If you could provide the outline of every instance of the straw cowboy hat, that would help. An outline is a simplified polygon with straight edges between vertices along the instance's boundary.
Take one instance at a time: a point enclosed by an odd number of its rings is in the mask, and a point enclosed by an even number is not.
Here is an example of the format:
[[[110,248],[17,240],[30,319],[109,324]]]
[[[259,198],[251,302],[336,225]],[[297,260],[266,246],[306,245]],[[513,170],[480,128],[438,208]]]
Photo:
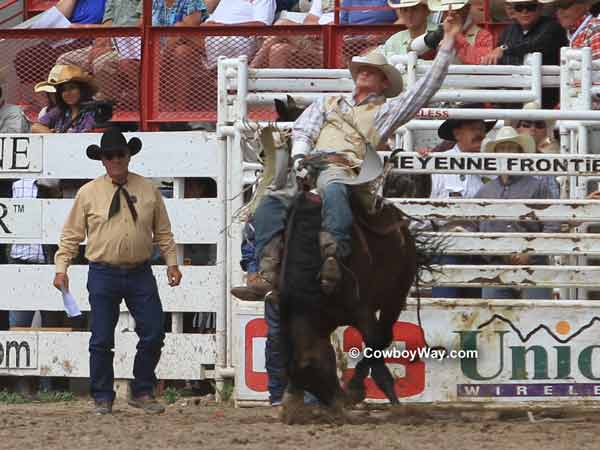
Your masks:
[[[101,160],[103,153],[112,152],[120,150],[128,149],[131,157],[136,154],[142,149],[142,143],[140,139],[136,137],[132,137],[128,142],[124,136],[116,127],[112,127],[103,133],[101,139],[100,146],[94,144],[87,147],[86,153],[88,157],[93,160]]]
[[[388,63],[387,59],[381,54],[377,52],[372,52],[365,56],[356,56],[352,58],[349,68],[353,79],[356,82],[359,67],[364,66],[369,66],[377,68],[384,73],[390,84],[390,86],[383,91],[383,95],[388,98],[395,97],[401,93],[403,88],[402,74],[392,65]]]
[[[93,93],[97,92],[98,88],[94,80],[93,76],[79,67],[74,65],[55,65],[50,72],[47,81],[37,83],[34,88],[34,92],[56,92],[56,86],[73,81],[84,83],[89,86]]]
[[[422,4],[427,6],[428,4],[428,0],[387,0],[388,6],[395,9],[407,8],[416,6]]]
[[[442,11],[457,10],[461,9],[468,4],[469,4],[470,0],[428,0],[428,8],[432,11],[437,12]]]
[[[498,144],[505,143],[514,143],[519,145],[522,149],[524,153],[535,153],[536,149],[535,142],[531,136],[526,134],[519,134],[513,127],[505,126],[500,129],[496,134],[495,138],[488,140],[483,146],[483,151],[486,153],[494,153]]]
[[[479,119],[448,119],[442,123],[438,129],[438,136],[442,139],[449,141],[455,141],[453,130],[458,127],[465,122],[471,122]],[[455,107],[465,109],[484,109],[484,105],[480,103],[466,103],[464,104],[457,104]],[[493,129],[497,121],[495,119],[490,121],[484,121],[486,133]]]

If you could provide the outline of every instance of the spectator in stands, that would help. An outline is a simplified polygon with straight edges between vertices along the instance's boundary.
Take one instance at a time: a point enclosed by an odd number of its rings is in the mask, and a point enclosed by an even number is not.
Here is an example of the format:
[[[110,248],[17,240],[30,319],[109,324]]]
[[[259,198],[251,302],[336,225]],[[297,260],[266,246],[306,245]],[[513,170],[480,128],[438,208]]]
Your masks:
[[[362,7],[368,7],[363,10],[342,10],[340,14],[340,24],[363,25],[390,24],[396,22],[396,15],[393,10],[387,9],[366,9],[370,7],[379,8],[388,6],[388,0],[342,0],[341,4],[342,8],[347,7],[353,8]]]
[[[228,0],[221,1],[205,23],[201,26],[230,25],[263,27],[272,25],[274,20],[276,8],[275,0]],[[257,51],[257,42],[255,37],[231,36],[225,37],[206,37],[206,55],[208,69],[216,68],[218,56],[237,57],[245,54],[250,61]]]
[[[290,67],[321,67],[323,63],[323,42],[310,36],[287,38],[274,36],[266,39],[254,58],[250,63],[250,67],[255,68],[260,68],[269,67],[273,68]],[[321,0],[313,0],[309,13],[305,15],[302,23],[306,25],[324,25],[334,21],[333,12],[324,12]],[[287,15],[285,19],[278,20],[274,25],[295,25],[297,16]]]
[[[7,69],[0,69],[0,133],[28,133],[30,128],[29,123],[20,107],[6,103],[5,96],[7,92]],[[7,198],[11,196],[11,185],[9,181],[2,180],[0,183],[0,197]],[[0,330],[8,329],[8,315],[6,311],[0,311]],[[6,262],[5,254],[6,245],[0,244],[0,262]]]
[[[341,6],[352,8],[351,10],[342,10],[339,19],[341,25],[366,25],[391,24],[396,21],[396,14],[388,5],[387,0],[341,0]],[[364,31],[364,34],[349,36],[345,37],[342,50],[344,57],[345,63],[348,64],[353,56],[366,54],[378,47],[383,41],[385,37],[383,34]],[[376,9],[353,9],[362,7],[370,8],[378,8]]]
[[[15,57],[15,68],[20,84],[22,100],[28,103],[33,101],[34,107],[39,106],[39,99],[33,97],[33,85],[41,79],[45,78],[55,64],[58,57],[67,52],[90,45],[91,39],[85,38],[61,40],[45,39],[37,44],[20,50]],[[30,28],[36,28],[84,27],[101,23],[104,12],[106,0],[60,0],[56,5],[31,20]]]
[[[462,31],[457,40],[455,64],[481,64],[481,59],[493,49],[494,40],[492,34],[488,31],[483,29],[476,24],[470,14],[471,10],[470,0],[429,0],[429,9],[432,11],[443,11],[448,16],[454,17],[462,23]],[[429,32],[421,38],[425,45],[431,49],[436,49],[443,35],[440,27],[437,31]],[[422,46],[420,37],[418,42],[420,48]]]
[[[161,60],[160,69],[163,74],[160,78],[162,85],[160,91],[166,99],[171,99],[174,103],[171,108],[165,106],[164,110],[173,109],[177,111],[185,111],[188,94],[192,79],[197,70],[197,63],[191,63],[199,60],[199,46],[191,40],[184,37],[176,36],[167,38],[161,47]],[[208,16],[208,8],[203,0],[153,0],[152,7],[152,26],[199,26]],[[143,6],[143,2],[139,2],[139,12],[141,16]],[[177,82],[168,79],[177,73]]]
[[[543,4],[549,4],[557,8],[556,14],[559,24],[565,29],[569,43],[571,48],[577,48],[590,47],[592,50],[592,59],[600,59],[600,19],[594,17],[590,12],[591,3],[586,0],[538,0]]]
[[[281,12],[275,24],[276,25],[296,25],[300,24],[315,25],[319,24],[322,25],[333,23],[334,19],[335,0],[303,0],[298,3],[299,12],[286,10]],[[309,15],[314,16],[305,22],[308,16]]]
[[[539,179],[531,175],[516,175],[502,174],[483,186],[476,194],[474,198],[493,199],[548,199],[553,197],[545,184]],[[536,149],[534,139],[528,134],[519,134],[513,127],[503,127],[498,132],[495,138],[488,141],[482,150],[487,153],[535,153]],[[492,220],[479,222],[478,231],[485,232],[510,232],[514,233],[553,232],[558,231],[559,225],[555,223],[546,223],[538,221],[509,221]],[[482,298],[487,299],[518,298],[519,294],[523,299],[552,299],[552,289],[544,288],[528,288],[519,290],[505,287],[498,287],[482,288]],[[509,256],[493,256],[488,259],[487,264],[532,265],[544,265],[548,263],[547,257],[523,253]]]
[[[378,47],[377,51],[383,54],[388,59],[393,56],[406,54],[410,51],[417,51],[410,48],[413,40],[429,31],[433,31],[437,30],[437,25],[431,23],[428,19],[430,12],[427,4],[427,0],[389,0],[388,3],[395,11],[397,18],[397,23],[407,28],[391,36],[382,46]],[[435,55],[435,50],[426,48],[424,53],[420,54],[420,59],[432,59]]]
[[[514,23],[505,28],[499,39],[498,46],[481,59],[483,64],[522,65],[526,54],[537,52],[542,52],[542,65],[560,65],[560,48],[568,45],[568,43],[564,29],[552,18],[542,15],[542,5],[535,0],[510,0],[514,10]],[[542,97],[544,109],[552,109],[559,102],[559,88],[544,88]]]
[[[54,198],[61,198],[59,180],[48,180],[25,178],[14,182],[12,188],[12,198],[17,199]],[[44,246],[41,244],[13,244],[9,253],[9,264],[45,264],[53,260],[54,246]],[[11,311],[9,317],[11,327],[31,327],[34,311]],[[42,311],[42,326],[58,326],[62,325],[63,312]]]
[[[449,119],[442,123],[438,131],[438,136],[443,140],[455,142],[454,148],[441,153],[447,155],[466,153],[476,153],[480,151],[482,142],[486,135],[495,126],[495,121]],[[436,199],[465,198],[473,198],[480,189],[484,183],[481,175],[473,174],[433,174],[431,198]],[[480,298],[480,288],[433,287],[432,296],[438,298]],[[439,258],[439,264],[472,264],[477,262],[475,257],[467,255],[444,255]],[[464,231],[465,223],[452,221],[446,223],[437,221],[432,224],[434,229],[445,231]],[[483,104],[469,104],[460,106],[464,108],[483,108]]]
[[[12,186],[12,199],[61,198],[59,180],[47,180],[27,178],[15,181]],[[56,247],[52,245],[32,244],[13,244],[10,248],[8,264],[30,265],[45,264],[52,261]],[[9,324],[11,328],[17,327],[30,328],[36,311],[14,310],[9,312]],[[60,311],[41,311],[41,326],[46,327],[59,327],[64,325],[64,313]],[[29,396],[35,393],[37,381],[34,377],[18,377],[16,390],[23,395]],[[46,377],[39,377],[39,390],[48,391],[53,388],[52,378]]]
[[[93,111],[82,110],[82,104],[91,100],[97,89],[93,77],[76,66],[56,65],[49,74],[48,81],[38,83],[34,89],[39,93],[53,87],[56,91],[56,106],[51,109],[32,126],[32,133],[52,133],[87,132],[95,127],[95,119]]]
[[[99,88],[98,98],[114,99],[124,103],[124,98],[130,96],[129,92],[121,92],[122,85],[137,79],[136,73],[139,68],[140,42],[138,38],[97,38],[93,45],[63,54],[57,59],[56,63],[64,65],[77,65],[86,71],[94,74]],[[106,0],[104,15],[102,21],[102,26],[106,27],[119,26],[135,26],[139,24],[141,16],[139,9],[140,0]]]
[[[15,105],[6,103],[5,96],[7,92],[7,69],[0,69],[0,133],[25,133],[29,132],[29,124],[21,108]]]
[[[61,0],[56,4],[56,8],[73,24],[77,26],[82,25],[97,24],[101,23],[104,15],[106,0]]]
[[[554,132],[555,120],[542,120],[538,121],[530,120],[520,120],[516,122],[515,127],[518,133],[530,135],[534,140],[537,153],[552,154],[560,153],[560,148],[554,136]],[[549,175],[533,175],[542,181],[550,195],[550,197],[556,199],[560,198],[560,187],[555,176]],[[524,105],[522,109],[539,110],[541,105],[537,102],[531,102]]]

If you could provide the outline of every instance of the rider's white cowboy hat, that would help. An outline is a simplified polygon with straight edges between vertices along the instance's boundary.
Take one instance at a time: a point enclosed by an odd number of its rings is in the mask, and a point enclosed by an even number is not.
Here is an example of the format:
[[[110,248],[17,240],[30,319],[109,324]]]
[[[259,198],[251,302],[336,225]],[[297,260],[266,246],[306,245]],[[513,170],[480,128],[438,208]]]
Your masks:
[[[402,74],[392,65],[388,63],[387,59],[381,54],[377,52],[372,52],[365,56],[356,56],[352,58],[349,68],[354,81],[356,81],[359,67],[364,66],[369,66],[374,67],[382,71],[388,80],[390,85],[383,91],[383,95],[388,98],[395,97],[401,93],[403,88]]]
[[[416,6],[421,4],[426,5],[428,5],[428,0],[387,0],[388,6],[395,9],[407,8]]]
[[[428,0],[428,8],[432,11],[436,12],[441,11],[457,10],[461,9],[468,4],[469,4],[469,0]]]
[[[535,142],[531,136],[526,134],[519,134],[513,127],[505,126],[499,130],[494,138],[487,141],[483,146],[483,152],[488,153],[494,153],[498,144],[505,143],[514,143],[520,146],[524,153],[535,153],[536,149]]]

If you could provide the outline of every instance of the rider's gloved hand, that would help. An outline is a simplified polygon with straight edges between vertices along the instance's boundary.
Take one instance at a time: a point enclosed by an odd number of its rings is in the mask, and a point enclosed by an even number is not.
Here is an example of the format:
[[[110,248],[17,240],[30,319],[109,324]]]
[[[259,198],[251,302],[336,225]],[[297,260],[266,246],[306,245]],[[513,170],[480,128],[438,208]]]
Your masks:
[[[296,174],[296,176],[302,178],[306,177],[307,173],[306,169],[303,167],[302,162],[305,157],[311,151],[310,145],[303,141],[297,140],[293,142],[291,155],[293,160],[292,169]]]
[[[304,154],[300,154],[293,157],[293,162],[292,169],[296,172],[298,172],[305,169],[303,163],[305,156]]]

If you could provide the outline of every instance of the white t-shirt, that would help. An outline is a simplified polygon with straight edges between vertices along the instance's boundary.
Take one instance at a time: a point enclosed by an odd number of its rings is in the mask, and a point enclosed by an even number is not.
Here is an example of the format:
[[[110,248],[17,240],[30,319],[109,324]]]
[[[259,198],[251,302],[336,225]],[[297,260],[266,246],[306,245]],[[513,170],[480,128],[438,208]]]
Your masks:
[[[275,0],[221,0],[211,16],[207,20],[227,24],[236,24],[246,22],[260,21],[268,25],[272,25],[275,16],[276,6]]]
[[[313,0],[311,8],[309,14],[319,17],[318,23],[321,25],[332,23],[334,20],[334,12],[323,13],[322,0]]]
[[[484,185],[480,175],[474,174],[432,174],[432,185],[431,198],[445,199],[450,198],[473,198],[478,191]],[[443,153],[445,155],[458,154],[462,152],[456,144],[453,148]]]

